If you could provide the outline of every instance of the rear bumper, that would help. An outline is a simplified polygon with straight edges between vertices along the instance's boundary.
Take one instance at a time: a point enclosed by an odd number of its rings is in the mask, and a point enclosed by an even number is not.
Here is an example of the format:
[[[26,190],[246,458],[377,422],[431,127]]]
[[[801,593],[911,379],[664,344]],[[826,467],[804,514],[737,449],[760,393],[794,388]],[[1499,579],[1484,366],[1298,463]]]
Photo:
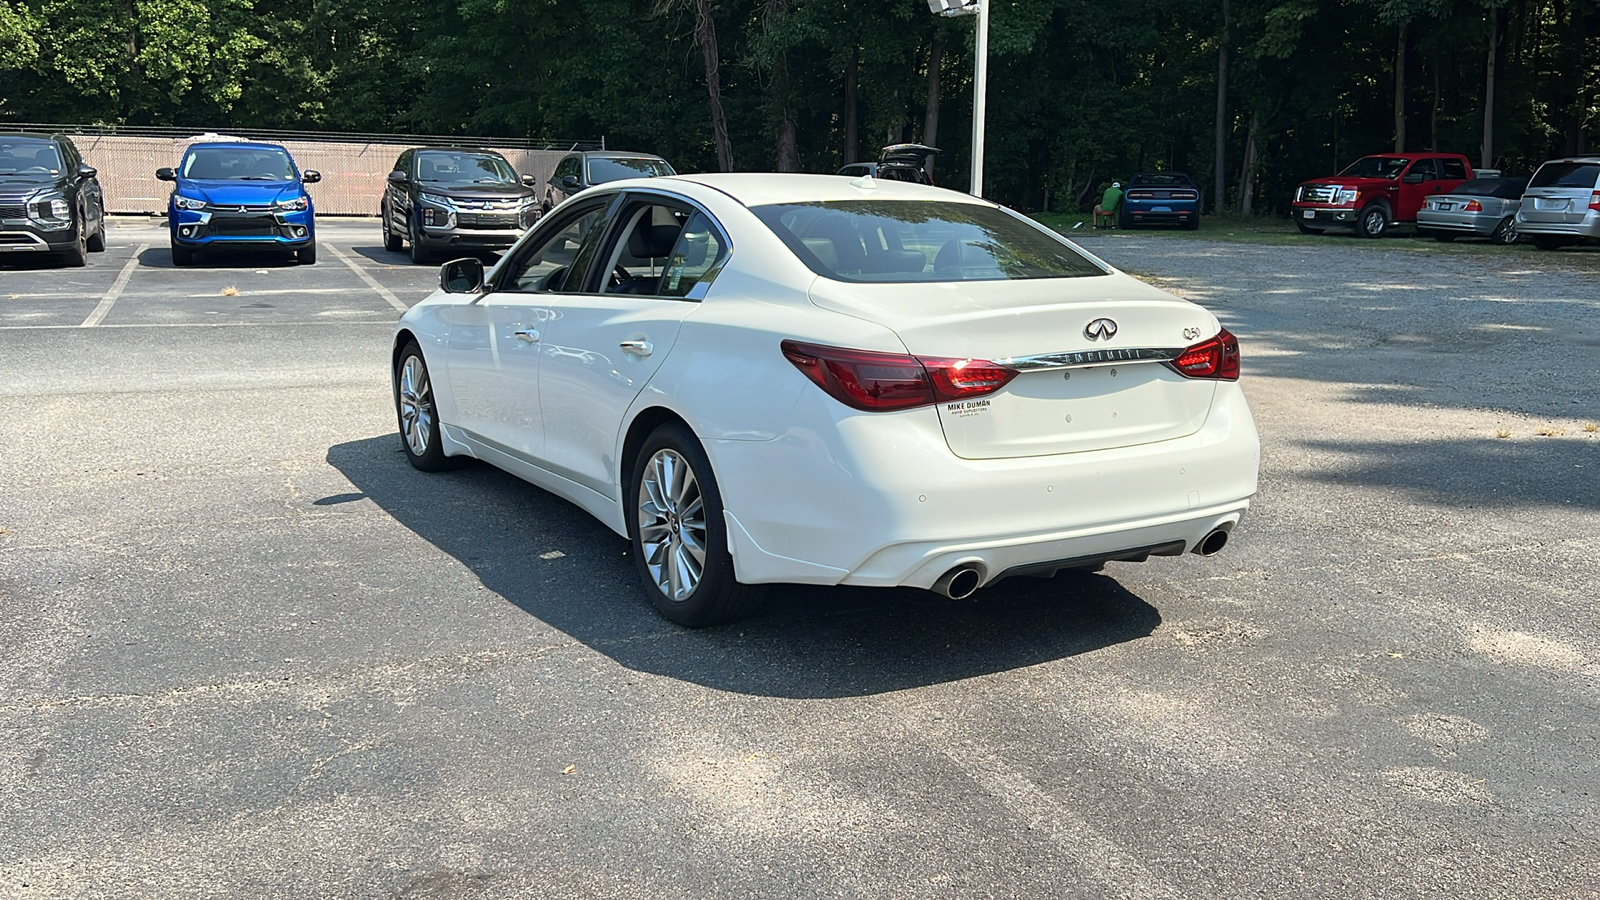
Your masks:
[[[1481,212],[1457,212],[1433,211],[1424,209],[1417,212],[1417,228],[1469,235],[1488,236],[1494,231],[1503,217]]]
[[[1591,211],[1579,222],[1558,222],[1538,219],[1538,214],[1520,211],[1517,215],[1517,228],[1519,233],[1526,235],[1541,234],[1567,236],[1589,239],[1600,239],[1600,212]]]
[[[843,409],[820,392],[802,399],[789,432],[773,441],[707,441],[725,504],[730,546],[740,581],[928,587],[957,564],[978,568],[984,585],[1021,570],[1051,568],[1055,563],[1112,558],[1140,548],[1167,547],[1167,553],[1189,550],[1214,529],[1239,523],[1256,489],[1260,445],[1249,409],[1236,382],[1219,385],[1209,417],[1199,431],[1178,439],[1108,450],[997,460],[963,460],[949,452],[934,409],[837,416],[833,427],[801,427],[826,402]]]
[[[1153,201],[1136,201],[1132,204],[1124,199],[1124,209],[1130,222],[1134,224],[1163,224],[1186,223],[1199,217],[1198,205],[1193,202],[1184,203]]]

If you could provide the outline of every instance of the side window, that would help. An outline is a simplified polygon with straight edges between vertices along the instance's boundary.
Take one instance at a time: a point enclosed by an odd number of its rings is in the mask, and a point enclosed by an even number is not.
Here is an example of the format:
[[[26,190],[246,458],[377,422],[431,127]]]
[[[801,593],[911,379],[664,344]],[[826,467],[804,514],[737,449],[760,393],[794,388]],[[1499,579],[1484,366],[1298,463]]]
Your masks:
[[[1408,172],[1408,174],[1415,175],[1420,175],[1423,182],[1437,180],[1438,176],[1435,167],[1435,161],[1431,159],[1422,159],[1414,162]]]
[[[554,173],[554,177],[557,182],[569,175],[577,175],[579,159],[575,157],[569,157],[562,160]]]
[[[1446,180],[1466,180],[1469,176],[1465,167],[1459,159],[1445,159],[1441,161],[1443,168],[1443,178]]]
[[[688,297],[697,285],[709,285],[715,278],[725,258],[726,248],[719,233],[712,225],[711,218],[697,211],[685,226],[663,274],[659,294],[670,297]]]
[[[406,172],[408,179],[412,175],[410,167],[412,156],[412,151],[403,151],[394,165],[394,171]]]
[[[661,294],[664,274],[689,215],[686,210],[659,202],[645,201],[631,204],[623,209],[621,220],[624,224],[611,248],[607,261],[604,292],[652,296]]]
[[[563,223],[552,224],[554,230],[527,247],[500,282],[501,290],[538,293],[565,291],[569,283],[576,284],[587,261],[580,258],[580,251],[584,249],[586,238],[592,244],[597,237],[604,210],[604,204],[592,204],[563,216]]]

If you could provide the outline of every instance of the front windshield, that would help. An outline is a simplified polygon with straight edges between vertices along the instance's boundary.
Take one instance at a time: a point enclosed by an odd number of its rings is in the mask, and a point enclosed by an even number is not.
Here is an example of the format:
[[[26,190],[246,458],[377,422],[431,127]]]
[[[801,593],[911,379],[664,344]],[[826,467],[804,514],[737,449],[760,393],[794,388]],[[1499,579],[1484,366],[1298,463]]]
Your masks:
[[[59,175],[62,168],[61,158],[54,144],[49,141],[8,139],[0,143],[0,175]]]
[[[293,181],[298,176],[287,152],[280,148],[270,147],[203,147],[192,149],[183,161],[180,175],[185,178],[199,180],[281,181]]]
[[[1360,159],[1341,172],[1340,176],[1351,177],[1397,179],[1410,161],[1401,157],[1372,156]]]
[[[751,209],[815,274],[847,282],[903,283],[1014,280],[1105,275],[1107,271],[1052,234],[1014,214],[995,207],[961,202],[898,200],[847,200],[758,206]]]
[[[517,174],[503,158],[495,154],[460,152],[426,151],[417,154],[418,180],[425,183],[448,185],[487,184],[509,184],[518,182]]]
[[[589,185],[595,185],[629,178],[670,176],[676,174],[672,167],[663,160],[654,158],[616,158],[601,157],[588,159]]]

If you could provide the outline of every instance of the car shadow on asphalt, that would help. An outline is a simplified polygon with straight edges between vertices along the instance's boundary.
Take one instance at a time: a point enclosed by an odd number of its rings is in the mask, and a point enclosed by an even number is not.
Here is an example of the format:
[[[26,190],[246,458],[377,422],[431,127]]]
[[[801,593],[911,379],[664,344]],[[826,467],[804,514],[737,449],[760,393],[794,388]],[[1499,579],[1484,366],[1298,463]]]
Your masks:
[[[193,264],[183,268],[194,269],[291,268],[299,265],[290,251],[274,250],[208,250],[198,253]],[[149,268],[176,268],[169,247],[150,247],[138,255],[139,266]]]
[[[420,269],[438,269],[438,264],[418,264],[412,262],[408,251],[388,251],[377,245],[373,246],[354,246],[349,249],[357,255],[384,265],[413,266]],[[454,254],[446,253],[435,257],[441,262],[456,258],[476,258],[483,262],[486,267],[491,266],[500,260],[501,253],[492,251],[460,252]]]
[[[354,486],[404,526],[469,568],[486,587],[521,609],[631,669],[743,694],[792,698],[862,696],[960,680],[1071,657],[1149,636],[1162,621],[1155,608],[1108,576],[1066,572],[1053,579],[1013,578],[982,591],[971,601],[953,602],[921,590],[782,585],[771,588],[765,609],[755,617],[718,628],[694,631],[676,627],[657,616],[639,585],[627,542],[577,507],[487,465],[471,463],[453,471],[429,475],[410,468],[392,435],[333,445],[326,457]]]

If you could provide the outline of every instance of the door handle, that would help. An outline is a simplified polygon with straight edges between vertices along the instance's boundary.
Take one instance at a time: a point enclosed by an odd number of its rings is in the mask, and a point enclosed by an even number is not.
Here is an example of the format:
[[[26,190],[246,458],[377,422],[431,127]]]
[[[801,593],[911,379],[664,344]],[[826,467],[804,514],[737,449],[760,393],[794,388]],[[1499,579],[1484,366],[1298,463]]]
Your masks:
[[[520,340],[530,343],[538,342],[540,338],[539,330],[527,328],[513,330],[514,337]]]
[[[641,357],[647,357],[653,353],[653,346],[649,341],[643,340],[629,340],[621,342],[619,346],[624,352]]]

